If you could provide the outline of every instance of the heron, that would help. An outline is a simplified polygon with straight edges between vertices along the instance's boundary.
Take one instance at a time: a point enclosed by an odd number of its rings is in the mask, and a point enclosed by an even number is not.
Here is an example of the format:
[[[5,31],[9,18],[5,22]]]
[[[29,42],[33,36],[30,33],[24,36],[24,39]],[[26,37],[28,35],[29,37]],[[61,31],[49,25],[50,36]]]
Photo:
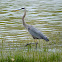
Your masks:
[[[49,41],[49,39],[47,38],[47,36],[45,36],[41,31],[31,25],[27,24],[24,20],[24,19],[26,15],[26,8],[22,8],[14,11],[18,11],[23,9],[24,10],[24,15],[22,16],[22,22],[25,28],[28,30],[28,32],[30,33],[33,38],[33,39],[44,39],[45,41]],[[37,49],[37,44],[38,44],[38,42],[36,42],[36,49]],[[33,43],[26,44],[26,46]],[[34,44],[34,43],[33,44]]]

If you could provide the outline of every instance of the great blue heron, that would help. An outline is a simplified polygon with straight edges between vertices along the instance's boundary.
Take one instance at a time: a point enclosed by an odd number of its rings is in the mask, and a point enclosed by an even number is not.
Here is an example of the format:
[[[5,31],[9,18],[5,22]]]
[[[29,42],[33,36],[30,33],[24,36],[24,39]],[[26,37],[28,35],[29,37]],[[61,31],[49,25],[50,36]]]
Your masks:
[[[49,41],[49,39],[44,35],[43,34],[42,32],[41,32],[36,28],[31,25],[26,24],[24,20],[24,19],[26,15],[26,9],[24,8],[22,8],[15,11],[17,11],[23,9],[24,9],[24,14],[22,18],[22,21],[24,26],[32,36],[34,40],[35,39],[43,39],[47,41]],[[37,43],[36,44],[37,46]],[[27,43],[27,45],[28,45],[28,44]]]

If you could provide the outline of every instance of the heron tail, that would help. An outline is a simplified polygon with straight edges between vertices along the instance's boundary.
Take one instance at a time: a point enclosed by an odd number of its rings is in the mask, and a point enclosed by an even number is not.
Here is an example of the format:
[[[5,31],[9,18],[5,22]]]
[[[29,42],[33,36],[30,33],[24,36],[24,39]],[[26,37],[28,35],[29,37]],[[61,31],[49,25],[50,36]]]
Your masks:
[[[43,39],[47,41],[49,41],[49,39],[45,36]]]
[[[48,37],[46,40],[47,41],[49,41]]]

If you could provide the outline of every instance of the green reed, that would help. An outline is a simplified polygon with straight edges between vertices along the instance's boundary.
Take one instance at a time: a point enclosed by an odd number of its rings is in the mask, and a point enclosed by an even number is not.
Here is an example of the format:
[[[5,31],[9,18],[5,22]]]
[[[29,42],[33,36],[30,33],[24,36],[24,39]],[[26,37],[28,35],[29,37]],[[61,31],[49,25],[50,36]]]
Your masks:
[[[8,52],[4,51],[3,53],[6,53],[4,52],[8,53],[7,55],[5,56],[4,54],[1,59],[0,57],[0,62],[62,62],[62,52],[49,52],[45,50],[41,51],[33,50],[25,50],[27,51],[23,50],[16,50],[18,51],[13,51],[13,54],[11,51],[11,56],[9,51],[9,53]],[[3,59],[2,60],[2,58],[3,58]]]
[[[0,62],[62,62],[62,52],[61,52],[62,50],[61,51],[55,51],[55,52],[54,51],[48,51],[49,48],[46,45],[48,45],[47,43],[43,42],[41,43],[40,39],[39,42],[40,44],[38,44],[38,48],[37,48],[37,51],[35,47],[35,44],[34,45],[29,45],[27,46],[26,47],[24,46],[24,49],[18,49],[18,43],[16,43],[16,45],[13,44],[15,43],[14,40],[13,43],[11,42],[11,43],[8,43],[9,50],[5,50],[5,47],[4,46],[6,46],[4,45],[5,44],[5,42],[2,41],[1,46],[2,46],[0,54],[1,54],[1,57],[0,57]],[[17,49],[13,49],[12,51],[11,48],[14,48],[14,47],[17,48]],[[23,41],[20,44],[20,46]],[[24,42],[29,43],[25,41]],[[45,46],[44,48],[43,46]],[[52,49],[54,49],[53,47]],[[41,49],[42,46],[42,49]],[[42,44],[40,45],[40,44]],[[11,46],[11,45],[13,45]],[[36,42],[36,41],[35,42]],[[6,43],[7,44],[7,43]],[[16,45],[17,45],[17,46]],[[34,48],[33,47],[34,47]]]

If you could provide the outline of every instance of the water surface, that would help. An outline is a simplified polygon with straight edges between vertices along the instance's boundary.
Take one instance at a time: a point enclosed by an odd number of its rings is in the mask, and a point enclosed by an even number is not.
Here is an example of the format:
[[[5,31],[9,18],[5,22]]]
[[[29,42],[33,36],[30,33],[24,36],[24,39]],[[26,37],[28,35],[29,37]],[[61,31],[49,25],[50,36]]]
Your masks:
[[[20,44],[25,43],[23,44],[27,43],[25,41],[32,40],[32,37],[31,36],[28,32],[24,27],[22,23],[22,17],[24,12],[23,10],[15,12],[11,10],[18,9],[24,7],[27,9],[27,14],[25,18],[26,23],[32,25],[37,28],[49,38],[50,42],[52,41],[53,42],[58,42],[59,40],[59,45],[62,45],[61,43],[62,39],[62,1],[60,0],[41,0],[43,1],[39,0],[33,0],[35,1],[31,0],[27,1],[28,0],[1,0],[0,3],[0,41],[1,43],[3,39],[4,42],[8,42],[6,46],[6,43],[3,45],[8,47],[8,44],[12,45],[12,44],[16,45],[17,42],[17,46],[21,47],[20,46]],[[13,42],[13,41],[15,42],[11,44],[9,43]],[[46,42],[44,40],[40,40],[42,41]],[[23,42],[20,41],[24,41],[22,40],[26,40]]]

